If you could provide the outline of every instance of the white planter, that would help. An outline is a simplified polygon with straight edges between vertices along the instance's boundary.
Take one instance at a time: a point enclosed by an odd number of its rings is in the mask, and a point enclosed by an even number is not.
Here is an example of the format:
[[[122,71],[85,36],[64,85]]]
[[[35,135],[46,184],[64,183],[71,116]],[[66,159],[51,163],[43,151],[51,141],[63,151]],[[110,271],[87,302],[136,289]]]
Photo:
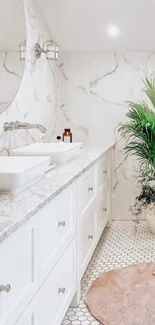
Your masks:
[[[148,224],[150,230],[154,235],[155,233],[155,214],[154,210],[148,208],[148,210],[147,208],[145,212],[146,214],[146,220]]]

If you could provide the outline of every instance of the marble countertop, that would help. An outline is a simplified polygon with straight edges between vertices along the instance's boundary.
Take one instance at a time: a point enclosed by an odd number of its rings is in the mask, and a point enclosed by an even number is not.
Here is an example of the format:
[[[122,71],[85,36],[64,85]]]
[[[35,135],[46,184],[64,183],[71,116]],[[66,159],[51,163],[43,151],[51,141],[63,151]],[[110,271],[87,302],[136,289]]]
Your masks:
[[[0,243],[6,239],[10,235],[28,220],[33,216],[43,207],[47,204],[57,195],[63,190],[84,172],[100,158],[107,149],[115,144],[110,144],[99,148],[87,149],[82,149],[82,153],[79,157],[68,164],[57,168],[47,173],[37,182],[16,194],[0,194]]]

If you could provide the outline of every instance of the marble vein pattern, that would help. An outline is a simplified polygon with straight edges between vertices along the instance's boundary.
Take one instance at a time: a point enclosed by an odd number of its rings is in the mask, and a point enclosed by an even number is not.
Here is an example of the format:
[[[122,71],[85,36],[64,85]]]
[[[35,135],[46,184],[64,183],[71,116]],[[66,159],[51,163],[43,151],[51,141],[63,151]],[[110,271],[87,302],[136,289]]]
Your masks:
[[[120,123],[126,120],[126,115],[128,108],[126,101],[130,100],[137,101],[146,99],[142,91],[144,86],[142,80],[149,72],[153,77],[155,73],[155,53],[138,52],[116,53],[92,52],[75,52],[69,53],[65,52],[60,55],[59,71],[60,75],[60,98],[61,102],[60,109],[60,124],[62,130],[65,126],[72,128],[74,141],[79,139],[87,146],[101,146],[105,139],[116,142],[114,155],[113,174],[113,188],[114,192],[113,199],[114,220],[130,220],[134,218],[129,211],[130,206],[133,204],[135,197],[139,193],[139,189],[136,178],[136,172],[137,164],[134,158],[125,159],[122,151],[124,143],[117,131]],[[123,200],[124,205],[120,204]]]
[[[27,122],[43,124],[47,130],[47,141],[55,141],[57,135],[60,134],[59,127],[59,85],[57,69],[58,70],[56,62],[50,62],[46,59],[46,55],[42,55],[39,60],[36,59],[33,51],[35,43],[39,41],[42,46],[44,41],[51,38],[48,28],[34,0],[23,0],[24,4],[27,39],[26,38],[27,45],[26,62],[20,61],[19,53],[15,53],[18,64],[10,60],[10,53],[5,54],[5,53],[0,54],[0,73],[3,68],[6,75],[8,74],[12,81],[9,90],[10,88],[9,94],[16,84],[16,79],[18,82],[19,88],[14,99],[5,111],[0,116],[0,148],[6,147],[9,149],[15,148],[35,142],[40,142],[40,134],[38,130],[29,130],[31,131],[22,130],[14,132],[3,132],[3,124],[7,121],[14,121],[18,120]],[[0,110],[2,110],[4,105],[9,102],[9,98],[0,98]],[[19,67],[20,64],[25,64],[25,67],[22,79]],[[10,95],[11,100],[14,97]]]
[[[18,89],[20,84],[23,73],[24,67],[24,62],[19,59],[19,52],[0,52],[0,73],[1,77],[0,98],[0,113],[2,113],[7,107],[11,102],[16,95]]]
[[[83,149],[83,151],[79,157],[68,164],[51,171],[45,174],[44,177],[29,187],[15,194],[0,194],[0,243],[4,240],[14,231],[28,220],[34,215],[43,207],[47,204],[57,195],[62,191],[78,177],[83,173],[101,157],[102,155],[112,144],[107,145],[104,146],[104,147],[96,149]]]

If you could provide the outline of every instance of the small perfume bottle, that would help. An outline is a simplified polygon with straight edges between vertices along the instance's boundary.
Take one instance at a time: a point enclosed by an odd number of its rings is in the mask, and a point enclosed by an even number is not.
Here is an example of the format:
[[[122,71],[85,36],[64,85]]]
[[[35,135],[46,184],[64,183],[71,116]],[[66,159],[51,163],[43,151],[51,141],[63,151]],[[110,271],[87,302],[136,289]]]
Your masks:
[[[63,137],[63,141],[66,142],[70,143],[69,142],[71,143],[72,141],[72,134],[70,129],[64,129]]]

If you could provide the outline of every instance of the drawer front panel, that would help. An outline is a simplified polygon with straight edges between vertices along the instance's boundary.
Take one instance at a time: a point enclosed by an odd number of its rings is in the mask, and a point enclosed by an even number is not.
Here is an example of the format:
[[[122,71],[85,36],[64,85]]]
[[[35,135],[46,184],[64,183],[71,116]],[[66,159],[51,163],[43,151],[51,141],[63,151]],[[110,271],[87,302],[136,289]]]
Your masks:
[[[76,191],[75,183],[64,191],[57,197],[46,207],[40,212],[40,218],[39,222],[38,231],[39,262],[39,276],[41,284],[48,275],[67,246],[71,241],[75,235],[76,211]]]
[[[80,271],[81,277],[82,277],[89,262],[91,257],[91,252],[95,242],[96,242],[97,224],[97,212],[96,214],[95,204],[92,205],[90,210],[90,208],[88,208],[83,217],[83,222],[82,222],[78,231],[78,252],[79,256],[78,257],[79,262],[79,266],[81,269],[81,273]]]
[[[106,188],[107,186],[109,175],[109,152],[106,152],[103,157],[99,163],[98,172],[98,186],[99,192],[102,187]]]
[[[97,170],[94,166],[93,168],[91,168],[80,177],[77,182],[77,195],[78,209],[78,213],[79,215],[83,215],[89,206],[97,196]]]
[[[75,238],[66,249],[66,250],[45,281],[39,291],[39,318],[40,322],[39,325],[44,325],[42,324],[51,325],[60,325],[62,320],[75,293],[76,289],[76,270],[75,272],[76,267],[75,262],[76,262],[75,257],[76,251]]]
[[[36,269],[36,257],[37,257],[35,237],[35,231],[33,222],[29,222],[21,228],[11,236],[5,241],[1,244],[0,249],[0,285],[10,285],[10,292],[7,293],[4,291],[5,287],[3,287],[3,291],[0,292],[0,324],[11,325],[15,323],[15,322],[37,290],[38,284]]]
[[[98,196],[98,210],[97,225],[98,233],[100,233],[104,228],[107,222],[107,220],[109,216],[109,193],[107,188],[102,188],[99,193]]]

